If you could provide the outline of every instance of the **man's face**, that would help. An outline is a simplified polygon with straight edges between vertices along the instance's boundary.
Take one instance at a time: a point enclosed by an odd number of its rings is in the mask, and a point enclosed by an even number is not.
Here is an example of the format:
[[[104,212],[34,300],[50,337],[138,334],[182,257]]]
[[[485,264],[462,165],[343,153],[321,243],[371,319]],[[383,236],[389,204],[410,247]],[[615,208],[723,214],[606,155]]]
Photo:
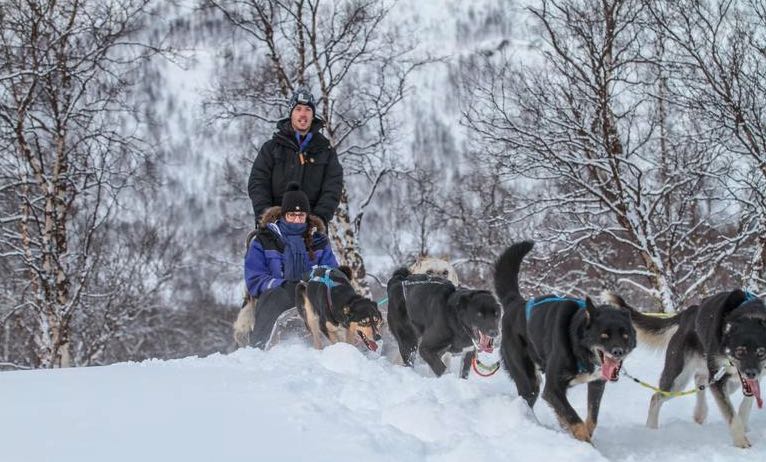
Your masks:
[[[307,105],[300,104],[296,105],[291,114],[291,123],[294,130],[298,132],[305,133],[310,129],[313,117],[313,110]]]

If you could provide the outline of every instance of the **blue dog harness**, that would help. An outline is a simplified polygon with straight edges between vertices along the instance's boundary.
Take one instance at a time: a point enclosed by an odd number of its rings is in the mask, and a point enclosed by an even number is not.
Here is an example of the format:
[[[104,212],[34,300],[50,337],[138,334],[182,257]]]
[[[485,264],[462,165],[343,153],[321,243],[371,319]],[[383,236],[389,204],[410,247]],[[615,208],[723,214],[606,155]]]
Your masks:
[[[325,285],[329,290],[341,284],[330,278],[331,270],[336,269],[329,266],[323,265],[318,265],[313,267],[309,276],[309,281],[314,282],[319,282]],[[323,275],[318,275],[316,270],[321,270],[325,270]]]
[[[546,296],[539,298],[533,298],[529,300],[526,304],[525,309],[526,318],[528,321],[530,317],[534,308],[543,304],[549,303],[560,302],[573,302],[577,304],[580,309],[584,309],[586,306],[585,300],[568,297],[550,296]]]
[[[585,300],[568,297],[550,296],[546,296],[538,298],[533,298],[527,301],[525,308],[526,319],[529,320],[532,314],[533,309],[542,304],[560,302],[572,302],[576,303],[579,309],[583,309],[587,306]],[[588,372],[588,368],[586,364],[579,361],[577,362],[578,373],[582,374]]]

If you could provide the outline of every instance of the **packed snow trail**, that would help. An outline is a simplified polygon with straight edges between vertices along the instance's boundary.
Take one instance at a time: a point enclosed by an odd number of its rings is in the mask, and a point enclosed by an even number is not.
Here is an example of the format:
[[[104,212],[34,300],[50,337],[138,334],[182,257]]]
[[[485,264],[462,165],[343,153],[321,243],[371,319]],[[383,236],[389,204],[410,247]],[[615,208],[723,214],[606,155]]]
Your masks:
[[[453,360],[450,374],[434,379],[424,364],[411,369],[392,364],[386,357],[367,356],[349,345],[338,344],[319,351],[295,342],[279,345],[268,352],[246,349],[228,355],[83,368],[0,373],[0,459],[7,462],[46,461],[102,462],[199,461],[499,461],[549,460],[554,461],[701,461],[766,460],[766,412],[754,408],[748,435],[754,447],[745,451],[732,446],[727,428],[710,396],[708,421],[703,427],[692,422],[693,397],[678,398],[664,404],[658,432],[644,427],[650,392],[623,377],[618,383],[608,383],[593,446],[575,440],[561,431],[551,410],[540,400],[532,417],[504,370],[487,379],[472,374],[468,382],[456,378],[459,361]],[[653,383],[658,379],[662,354],[637,349],[624,363],[631,373]],[[585,415],[586,385],[570,389],[571,401],[581,415]]]

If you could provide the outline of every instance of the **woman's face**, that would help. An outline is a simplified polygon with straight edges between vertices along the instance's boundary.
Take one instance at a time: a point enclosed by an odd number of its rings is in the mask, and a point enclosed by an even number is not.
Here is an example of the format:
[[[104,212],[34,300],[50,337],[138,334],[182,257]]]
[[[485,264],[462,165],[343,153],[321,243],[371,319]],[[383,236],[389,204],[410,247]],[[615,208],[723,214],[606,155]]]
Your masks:
[[[302,224],[306,223],[307,215],[305,212],[287,212],[285,215],[285,222],[293,224]]]

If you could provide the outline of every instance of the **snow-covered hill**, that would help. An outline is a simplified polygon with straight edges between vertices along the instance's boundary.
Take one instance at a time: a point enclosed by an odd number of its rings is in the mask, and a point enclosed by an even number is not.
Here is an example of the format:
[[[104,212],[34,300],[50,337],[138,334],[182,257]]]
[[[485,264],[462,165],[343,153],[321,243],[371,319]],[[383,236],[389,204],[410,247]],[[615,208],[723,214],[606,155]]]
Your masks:
[[[7,462],[234,461],[504,461],[704,461],[766,460],[766,411],[754,409],[749,437],[754,446],[746,451],[732,447],[726,426],[709,397],[710,417],[703,427],[691,422],[693,398],[678,398],[664,405],[659,432],[643,427],[650,392],[628,380],[608,384],[593,446],[575,441],[560,430],[550,409],[540,401],[535,410],[539,424],[529,413],[504,372],[485,380],[475,375],[465,382],[454,374],[436,379],[421,366],[414,370],[394,365],[385,357],[367,357],[349,345],[336,345],[319,352],[297,343],[280,345],[268,352],[247,349],[225,356],[117,364],[112,366],[46,371],[0,373],[0,460]],[[624,365],[631,373],[656,383],[662,358],[658,353],[636,350]],[[585,385],[571,389],[570,398],[580,414],[585,412]]]

